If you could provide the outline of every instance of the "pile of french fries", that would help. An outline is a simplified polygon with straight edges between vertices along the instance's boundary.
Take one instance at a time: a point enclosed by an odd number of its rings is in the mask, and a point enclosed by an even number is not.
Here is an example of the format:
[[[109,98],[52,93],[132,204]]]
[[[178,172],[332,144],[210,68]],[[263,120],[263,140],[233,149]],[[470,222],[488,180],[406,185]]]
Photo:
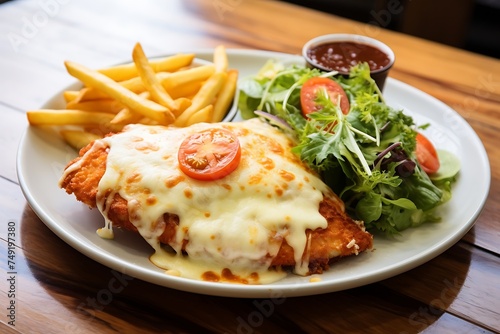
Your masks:
[[[148,59],[141,45],[137,42],[132,53],[133,62],[98,70],[94,70],[73,62],[66,61],[65,65],[69,74],[81,81],[83,88],[75,91],[70,90],[64,91],[65,109],[42,109],[26,111],[30,125],[39,126],[57,126],[62,127],[60,132],[65,141],[78,150],[93,140],[100,138],[110,132],[119,132],[125,125],[137,123],[156,125],[169,125],[183,127],[200,122],[219,122],[223,119],[232,103],[236,89],[238,70],[228,68],[228,60],[225,47],[221,45],[214,49],[213,64],[195,66],[193,62],[195,54],[178,54],[162,58]]]

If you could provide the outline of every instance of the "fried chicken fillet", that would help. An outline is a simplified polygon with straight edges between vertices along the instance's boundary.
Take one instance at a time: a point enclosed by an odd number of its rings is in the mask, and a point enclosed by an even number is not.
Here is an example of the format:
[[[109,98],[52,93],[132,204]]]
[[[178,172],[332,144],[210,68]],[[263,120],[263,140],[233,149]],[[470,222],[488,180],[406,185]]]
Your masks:
[[[267,230],[269,243],[275,245],[274,250],[263,256],[270,267],[292,267],[297,265],[298,259],[307,261],[307,274],[323,273],[333,261],[371,249],[373,236],[364,229],[362,222],[354,221],[345,213],[342,201],[332,191],[323,191],[315,209],[327,222],[320,227],[308,226],[301,233],[305,242],[303,249],[298,250],[294,240],[290,235],[294,230],[292,225],[284,222],[275,230]],[[104,190],[100,184],[108,168],[112,168],[108,161],[110,152],[117,144],[95,142],[80,150],[80,156],[68,163],[66,172],[59,184],[67,193],[75,195],[77,199],[94,209],[100,200],[105,203],[101,211],[105,211],[113,226],[138,232],[136,211],[131,210],[130,199],[125,199],[119,191]],[[180,226],[185,216],[170,212],[163,212],[161,219],[161,231],[158,235],[158,242],[167,245],[174,245],[173,249],[182,249],[183,253],[190,255],[189,246],[192,241],[190,232],[179,239]],[[279,155],[286,155],[292,144],[285,141],[281,145],[275,140],[268,140],[259,134],[256,139],[265,141],[256,145],[243,145],[242,158],[250,151],[267,146],[259,156],[263,159],[270,159],[269,151]],[[241,137],[245,137],[257,126],[266,126],[252,123],[250,128],[245,127],[227,126]],[[238,182],[229,180],[215,182],[220,186],[234,191]],[[290,156],[288,159],[306,169],[307,176],[303,178],[307,181],[313,174],[294,157]],[[176,187],[190,179],[177,172]],[[266,134],[266,137],[278,136],[277,132],[268,128],[263,129],[274,135]],[[243,159],[238,169],[250,168]],[[265,172],[270,169],[268,163],[260,165]],[[251,182],[247,186],[238,185],[239,189],[249,190]],[[301,202],[308,201],[308,198],[300,198],[300,194],[291,194],[298,197]],[[282,183],[282,187],[286,192],[291,185]],[[264,187],[269,185],[263,181],[266,178],[259,174]],[[148,148],[155,150],[155,144],[150,144]],[[299,182],[299,188],[303,189],[304,182]],[[253,155],[252,161],[261,159]],[[244,198],[237,203],[248,201]],[[286,216],[285,220],[295,218]],[[267,195],[269,201],[274,200]],[[122,180],[121,187],[125,187]],[[250,202],[245,208],[253,204]],[[184,187],[193,187],[191,184]]]

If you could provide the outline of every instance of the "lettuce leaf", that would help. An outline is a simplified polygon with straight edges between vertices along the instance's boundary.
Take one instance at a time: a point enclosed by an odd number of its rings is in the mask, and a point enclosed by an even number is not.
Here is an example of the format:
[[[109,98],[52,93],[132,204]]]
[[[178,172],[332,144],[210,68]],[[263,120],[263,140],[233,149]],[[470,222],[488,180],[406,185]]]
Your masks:
[[[440,219],[435,213],[436,208],[451,198],[451,186],[455,176],[434,183],[419,166],[415,156],[416,140],[416,126],[412,118],[400,110],[393,109],[386,104],[382,94],[371,77],[368,65],[363,63],[353,67],[349,76],[345,77],[297,66],[286,67],[268,63],[255,77],[247,78],[240,85],[239,106],[243,119],[255,117],[254,111],[259,110],[272,114],[286,121],[293,130],[297,144],[292,150],[306,163],[320,174],[322,178],[345,203],[347,211],[356,219],[363,220],[367,229],[381,231],[389,235],[394,235],[410,227],[414,227],[426,222],[436,222]],[[321,110],[303,117],[300,102],[300,90],[303,83],[314,76],[330,77],[342,86],[350,100],[350,112],[345,116],[325,92],[319,95],[316,102],[322,106]]]

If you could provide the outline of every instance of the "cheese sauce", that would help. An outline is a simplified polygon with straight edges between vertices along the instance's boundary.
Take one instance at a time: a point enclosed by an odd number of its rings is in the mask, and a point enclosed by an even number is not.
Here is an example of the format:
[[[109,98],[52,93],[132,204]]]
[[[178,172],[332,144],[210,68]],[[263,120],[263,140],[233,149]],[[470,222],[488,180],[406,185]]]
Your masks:
[[[323,195],[332,192],[316,175],[305,167],[295,155],[290,152],[293,142],[278,130],[257,119],[236,123],[196,124],[187,128],[135,125],[127,126],[124,132],[98,140],[94,147],[107,147],[108,153],[106,170],[99,184],[97,198],[97,206],[106,220],[106,225],[98,234],[108,238],[112,236],[110,229],[111,223],[107,217],[108,201],[118,194],[127,201],[130,220],[142,236],[156,251],[150,260],[156,265],[176,275],[197,279],[240,282],[252,284],[273,282],[283,277],[285,273],[268,269],[284,239],[293,248],[296,265],[294,272],[300,275],[307,274],[308,266],[306,229],[326,228],[328,222],[318,211]],[[183,174],[179,167],[177,156],[180,144],[188,135],[214,127],[221,127],[233,132],[239,139],[242,151],[240,164],[236,170],[222,179],[211,181],[198,181]],[[163,217],[166,212],[180,217],[174,240],[169,244],[176,253],[165,251],[158,239],[166,227]],[[78,163],[67,169],[66,174],[77,168]]]

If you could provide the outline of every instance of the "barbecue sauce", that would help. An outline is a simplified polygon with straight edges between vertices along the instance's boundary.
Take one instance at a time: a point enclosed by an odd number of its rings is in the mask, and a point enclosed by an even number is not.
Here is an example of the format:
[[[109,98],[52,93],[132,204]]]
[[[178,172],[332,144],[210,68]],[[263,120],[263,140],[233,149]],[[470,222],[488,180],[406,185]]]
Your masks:
[[[344,42],[334,42],[322,44],[311,48],[307,52],[308,57],[315,63],[324,68],[330,70],[334,70],[344,74],[349,73],[350,68],[360,63],[367,62],[372,72],[381,70],[390,64],[389,56],[375,47],[369,45],[346,41]]]

